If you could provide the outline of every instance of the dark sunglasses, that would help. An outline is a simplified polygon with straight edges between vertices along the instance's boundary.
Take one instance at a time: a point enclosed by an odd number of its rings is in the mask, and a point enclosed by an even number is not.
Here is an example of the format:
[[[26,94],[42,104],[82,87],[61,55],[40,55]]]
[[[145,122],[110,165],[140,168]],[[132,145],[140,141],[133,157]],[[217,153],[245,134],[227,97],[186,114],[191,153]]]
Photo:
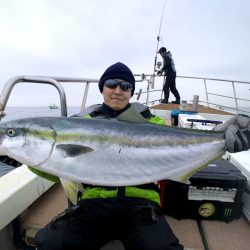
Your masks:
[[[111,89],[114,89],[119,85],[122,90],[124,91],[128,91],[132,90],[133,86],[131,83],[125,81],[121,82],[118,80],[113,79],[109,79],[105,81],[104,86],[105,86]]]

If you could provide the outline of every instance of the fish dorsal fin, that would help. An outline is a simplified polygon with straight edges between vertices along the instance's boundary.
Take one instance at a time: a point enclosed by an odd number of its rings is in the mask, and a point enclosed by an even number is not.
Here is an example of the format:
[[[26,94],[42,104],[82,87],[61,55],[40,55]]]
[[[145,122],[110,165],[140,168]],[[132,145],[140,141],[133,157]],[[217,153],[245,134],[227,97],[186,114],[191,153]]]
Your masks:
[[[120,121],[124,121],[138,123],[149,123],[135,108],[132,104],[129,108],[121,114],[120,115],[115,118]]]
[[[55,146],[57,147],[56,148],[60,150],[64,153],[64,157],[74,157],[82,154],[86,154],[95,150],[89,147],[80,145],[72,144],[59,144]]]

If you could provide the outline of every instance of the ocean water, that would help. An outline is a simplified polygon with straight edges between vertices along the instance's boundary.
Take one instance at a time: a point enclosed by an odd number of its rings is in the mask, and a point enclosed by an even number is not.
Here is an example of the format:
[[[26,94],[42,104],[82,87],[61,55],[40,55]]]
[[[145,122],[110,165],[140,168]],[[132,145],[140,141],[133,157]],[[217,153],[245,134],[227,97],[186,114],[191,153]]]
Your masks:
[[[5,110],[6,116],[2,118],[1,122],[2,121],[6,121],[21,118],[27,117],[44,116],[61,116],[61,112],[60,108],[56,109],[51,109],[48,107],[42,106],[44,107],[7,107]],[[70,116],[79,112],[80,112],[80,108],[78,107],[68,107],[67,113],[68,111],[68,116]]]
[[[15,119],[27,117],[44,116],[61,116],[61,114],[60,109],[50,109],[47,107],[7,107],[5,111],[6,115],[6,116],[2,118],[1,122],[2,122]],[[14,169],[14,168],[1,162],[0,163],[0,176],[4,175],[5,174]],[[74,114],[76,114],[80,111],[80,107],[68,107],[68,116],[70,116]],[[246,114],[250,115],[250,107],[243,107],[239,109],[247,112]]]

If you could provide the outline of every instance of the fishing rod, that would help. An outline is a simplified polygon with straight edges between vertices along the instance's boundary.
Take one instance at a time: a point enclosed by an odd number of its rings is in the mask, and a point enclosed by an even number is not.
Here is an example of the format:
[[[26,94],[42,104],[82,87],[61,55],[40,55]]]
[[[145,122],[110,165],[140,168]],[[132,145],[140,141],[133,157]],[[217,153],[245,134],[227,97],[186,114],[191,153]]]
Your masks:
[[[165,0],[164,3],[162,11],[161,19],[160,21],[159,30],[157,38],[156,54],[155,55],[154,67],[153,76],[155,76],[156,69],[157,57],[158,50],[160,38],[162,23],[163,18],[164,14],[164,12],[167,0]]]
[[[165,7],[166,5],[166,1],[168,0],[165,0],[164,3],[162,11],[161,19],[160,21],[159,30],[157,38],[157,43],[155,57],[154,65],[153,74],[151,82],[151,87],[153,90],[154,86],[155,77],[155,73],[157,70],[156,71],[157,57],[158,49],[160,38],[161,30],[162,22],[164,14]],[[161,95],[162,97],[163,92]]]

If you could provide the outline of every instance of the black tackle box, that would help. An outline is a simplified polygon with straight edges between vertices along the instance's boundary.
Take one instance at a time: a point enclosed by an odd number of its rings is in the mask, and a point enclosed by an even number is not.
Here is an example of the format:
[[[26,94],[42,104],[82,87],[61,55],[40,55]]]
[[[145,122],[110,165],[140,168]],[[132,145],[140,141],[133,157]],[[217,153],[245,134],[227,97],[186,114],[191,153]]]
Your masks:
[[[241,172],[241,171],[228,161],[223,159],[220,159],[209,165],[196,173],[190,177],[190,184],[185,184],[173,181],[165,180],[160,182],[161,196],[161,205],[164,213],[173,216],[178,219],[187,218],[216,220],[220,220],[228,222],[241,216],[243,204],[242,205],[241,197],[247,186],[247,179]]]

